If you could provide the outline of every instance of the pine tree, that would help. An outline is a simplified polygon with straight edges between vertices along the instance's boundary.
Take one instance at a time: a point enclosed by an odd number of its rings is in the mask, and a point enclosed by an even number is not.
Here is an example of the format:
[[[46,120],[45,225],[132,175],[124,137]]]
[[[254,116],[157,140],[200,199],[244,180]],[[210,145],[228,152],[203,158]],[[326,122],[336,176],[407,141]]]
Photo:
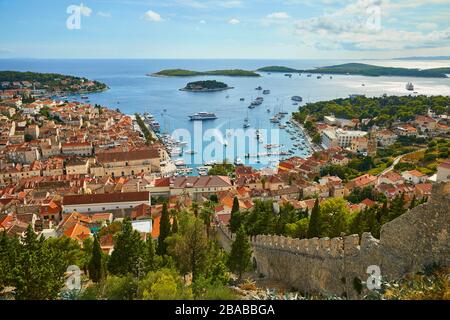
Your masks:
[[[157,254],[162,255],[166,254],[167,250],[167,245],[165,242],[166,238],[170,236],[171,229],[170,218],[168,211],[168,206],[166,201],[163,205],[161,217],[160,222],[160,234],[158,240]]]
[[[410,204],[409,210],[410,209],[412,209],[416,207],[417,206],[417,202],[416,195],[414,195],[414,196]]]
[[[114,244],[114,250],[108,262],[108,269],[112,274],[122,276],[130,273],[137,276],[141,275],[142,269],[142,263],[144,255],[144,244],[138,231],[133,231],[130,219],[125,219],[123,223],[122,231],[116,234]]]
[[[402,215],[407,211],[405,208],[405,194],[403,193],[399,196],[398,196],[392,201],[389,212],[389,220],[391,221],[398,217]]]
[[[249,268],[250,264],[250,260],[252,253],[250,244],[248,236],[245,230],[244,226],[241,226],[238,231],[236,236],[236,240],[233,242],[228,262],[231,271],[237,273],[239,281],[242,279],[242,274]]]
[[[64,274],[68,266],[62,257],[62,253],[47,246],[43,237],[38,239],[30,224],[25,233],[25,237],[18,245],[16,255],[17,255],[14,267],[11,272],[11,278],[10,285],[15,287],[16,297],[17,300],[51,300],[56,299],[64,284]]]
[[[308,238],[320,237],[321,235],[321,221],[320,212],[319,199],[317,198],[315,202],[315,204],[312,210],[310,219],[309,223],[308,232],[307,234]]]
[[[104,269],[104,265],[102,255],[103,255],[98,237],[99,236],[95,236],[94,239],[94,243],[93,245],[91,258],[89,264],[89,278],[95,283],[101,282],[100,281],[104,278],[106,274]]]

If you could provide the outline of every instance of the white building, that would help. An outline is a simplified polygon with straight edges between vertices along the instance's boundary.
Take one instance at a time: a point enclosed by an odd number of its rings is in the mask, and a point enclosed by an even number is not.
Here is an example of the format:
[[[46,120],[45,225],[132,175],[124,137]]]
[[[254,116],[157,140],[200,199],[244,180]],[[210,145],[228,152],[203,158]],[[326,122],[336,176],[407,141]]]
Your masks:
[[[334,130],[332,129],[327,129],[322,132],[322,139],[323,143],[326,148],[330,148],[338,146],[344,148],[350,147],[353,141],[361,137],[365,137],[369,133],[362,131],[350,131],[339,129]]]
[[[408,182],[414,184],[418,184],[426,182],[426,181],[428,178],[428,176],[416,170],[410,170],[412,171],[408,171],[402,172],[402,177]]]
[[[70,213],[74,212],[83,213],[89,213],[102,212],[125,209],[131,209],[143,204],[151,205],[151,192],[130,192],[128,193],[96,194],[80,195],[66,195],[63,199],[63,213]]]

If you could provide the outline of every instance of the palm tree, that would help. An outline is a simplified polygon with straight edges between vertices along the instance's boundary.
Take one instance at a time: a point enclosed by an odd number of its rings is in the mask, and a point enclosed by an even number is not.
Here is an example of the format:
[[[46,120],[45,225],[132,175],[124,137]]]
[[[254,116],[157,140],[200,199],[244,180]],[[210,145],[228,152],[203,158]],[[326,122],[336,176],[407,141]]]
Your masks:
[[[196,216],[194,217],[198,217],[199,211],[199,204],[195,201],[194,201],[191,206],[191,209],[193,213]]]

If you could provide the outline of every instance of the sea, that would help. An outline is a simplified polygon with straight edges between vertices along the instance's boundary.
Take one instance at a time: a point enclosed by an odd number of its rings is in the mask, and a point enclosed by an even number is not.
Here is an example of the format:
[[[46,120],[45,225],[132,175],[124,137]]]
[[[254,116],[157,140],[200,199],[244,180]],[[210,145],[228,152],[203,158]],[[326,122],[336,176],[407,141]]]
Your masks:
[[[223,69],[239,69],[254,70],[266,66],[285,66],[300,69],[306,69],[352,62],[359,62],[377,65],[425,69],[439,67],[450,67],[450,61],[440,60],[425,61],[401,60],[243,60],[164,60],[150,59],[146,60],[108,59],[0,59],[0,70],[43,72],[50,72],[78,76],[100,81],[108,85],[110,89],[104,92],[87,95],[90,103],[121,110],[124,114],[147,113],[152,114],[161,124],[161,133],[174,134],[177,140],[188,142],[187,146],[183,147],[183,151],[194,150],[197,154],[184,154],[174,157],[174,161],[182,159],[188,167],[196,167],[212,161],[219,162],[225,160],[232,162],[239,160],[257,168],[274,167],[283,157],[264,154],[269,152],[292,151],[292,156],[308,157],[313,151],[300,133],[292,126],[280,130],[279,124],[270,123],[270,119],[279,112],[290,113],[281,120],[282,125],[290,120],[290,114],[308,103],[347,97],[356,94],[365,95],[369,97],[386,95],[408,95],[412,93],[405,88],[407,82],[414,83],[416,94],[431,95],[450,95],[450,79],[413,78],[409,77],[373,77],[338,75],[325,75],[319,80],[315,74],[308,78],[305,74],[294,74],[290,78],[281,73],[263,73],[261,78],[208,76],[189,78],[168,78],[147,76],[164,69],[184,69],[200,71]],[[204,93],[179,91],[189,82],[198,80],[217,80],[227,84],[235,89],[225,91]],[[217,119],[200,123],[190,121],[189,116],[198,112],[215,112]],[[264,97],[264,103],[254,109],[248,109],[250,102],[260,96]],[[291,100],[292,96],[302,96],[303,102],[297,105]],[[244,120],[247,116],[251,126],[247,131],[243,130]],[[259,86],[270,91],[269,95],[263,95],[261,91],[254,90]],[[79,96],[69,96],[70,100],[82,101]],[[257,142],[256,133],[258,129],[261,134],[261,141]],[[266,144],[279,145],[272,149],[265,149]]]

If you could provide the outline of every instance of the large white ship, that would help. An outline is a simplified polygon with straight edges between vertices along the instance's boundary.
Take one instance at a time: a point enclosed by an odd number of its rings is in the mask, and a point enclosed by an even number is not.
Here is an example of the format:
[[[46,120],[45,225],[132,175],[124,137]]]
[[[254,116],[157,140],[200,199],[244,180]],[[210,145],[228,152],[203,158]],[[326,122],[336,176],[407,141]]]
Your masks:
[[[213,120],[217,119],[217,117],[215,113],[207,112],[200,112],[193,115],[190,115],[189,117],[191,121],[198,121]]]

